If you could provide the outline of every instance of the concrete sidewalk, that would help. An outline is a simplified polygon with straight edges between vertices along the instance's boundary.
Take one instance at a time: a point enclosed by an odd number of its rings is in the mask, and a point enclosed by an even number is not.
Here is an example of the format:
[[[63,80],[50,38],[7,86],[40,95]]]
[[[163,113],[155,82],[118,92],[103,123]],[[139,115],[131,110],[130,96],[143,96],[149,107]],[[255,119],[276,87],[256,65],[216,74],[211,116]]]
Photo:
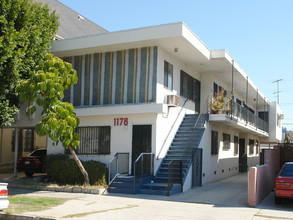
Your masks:
[[[52,197],[66,198],[70,200],[61,205],[44,211],[23,213],[24,216],[38,217],[54,219],[135,219],[228,219],[293,219],[292,209],[276,209],[272,207],[266,209],[265,205],[260,208],[249,208],[247,204],[247,174],[241,174],[229,178],[194,189],[188,191],[184,193],[169,197],[137,194],[137,195],[114,194],[102,195],[95,195],[79,193],[50,192],[48,191],[30,191],[18,189],[9,189],[12,194],[21,194],[25,196]]]

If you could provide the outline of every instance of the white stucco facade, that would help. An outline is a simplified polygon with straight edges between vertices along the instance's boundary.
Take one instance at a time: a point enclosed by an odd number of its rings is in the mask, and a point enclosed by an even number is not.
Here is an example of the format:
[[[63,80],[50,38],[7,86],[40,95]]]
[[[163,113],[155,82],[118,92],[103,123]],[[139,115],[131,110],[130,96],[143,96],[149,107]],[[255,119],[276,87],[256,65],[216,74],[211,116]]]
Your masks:
[[[225,50],[215,51],[210,51],[184,23],[173,24],[95,35],[58,41],[53,44],[52,53],[56,56],[63,57],[73,57],[72,66],[76,65],[77,56],[80,57],[81,91],[81,104],[74,109],[80,120],[80,127],[89,127],[110,126],[110,154],[83,154],[78,156],[83,160],[98,160],[107,164],[117,152],[128,152],[132,155],[132,138],[134,125],[151,125],[151,151],[155,156],[154,168],[156,172],[169,147],[183,119],[186,114],[210,114],[198,148],[203,148],[202,167],[202,185],[211,182],[237,174],[239,170],[239,146],[235,151],[234,142],[235,137],[244,141],[242,148],[247,156],[247,167],[256,166],[259,162],[259,146],[262,141],[281,140],[281,109],[274,103],[270,103],[241,68]],[[210,113],[209,104],[214,94],[215,84],[220,88],[225,89],[228,97],[234,95],[235,106],[238,99],[237,106],[242,115],[231,115],[227,113],[214,114]],[[182,82],[181,71],[186,73],[193,79],[200,83],[200,112],[196,111],[195,102],[182,96],[184,87],[189,87]],[[101,70],[101,92],[98,97],[102,100],[108,91],[104,87],[108,85],[107,74],[112,74],[109,89],[109,103],[105,105],[105,100],[98,105],[93,104],[94,90],[94,67],[96,54],[101,57],[99,70]],[[125,92],[129,90],[127,82],[131,76],[130,71],[132,63],[126,61],[132,60],[131,53],[135,54],[137,66],[136,79],[132,96]],[[173,65],[172,77],[173,89],[169,90],[165,85],[164,66],[165,61]],[[211,131],[216,131],[218,135],[218,154],[211,154]],[[56,147],[52,147],[52,140],[47,141],[48,154],[64,153],[64,149],[61,145]],[[179,105],[171,106],[166,103],[167,94],[179,96]],[[122,50],[122,67],[125,71],[122,75],[123,81],[116,75],[121,66],[118,61]],[[117,118],[127,118],[128,123],[117,126],[114,121]],[[22,114],[16,125],[29,124],[33,121],[27,121]],[[223,134],[230,137],[229,148],[224,147]],[[122,90],[121,103],[115,103],[118,89]],[[189,175],[184,186],[184,190],[191,187],[191,179]],[[106,71],[108,54],[110,54],[111,72]],[[75,89],[70,89],[70,101],[74,101]],[[266,115],[269,115],[269,130],[263,125],[267,124]],[[145,102],[140,102],[142,93],[145,92]],[[87,70],[90,83],[86,84]],[[128,103],[128,97],[133,99],[133,103]],[[86,70],[86,58],[90,64]],[[146,48],[146,58],[142,57]],[[148,81],[144,82],[143,77],[148,78]],[[253,142],[253,149],[248,145]],[[91,100],[86,104],[85,99]],[[231,70],[234,74],[232,80]],[[262,124],[257,122],[262,119]],[[91,86],[87,91],[87,85]],[[147,72],[144,76],[145,67]],[[145,89],[141,93],[141,88]],[[153,97],[152,101],[149,97]]]

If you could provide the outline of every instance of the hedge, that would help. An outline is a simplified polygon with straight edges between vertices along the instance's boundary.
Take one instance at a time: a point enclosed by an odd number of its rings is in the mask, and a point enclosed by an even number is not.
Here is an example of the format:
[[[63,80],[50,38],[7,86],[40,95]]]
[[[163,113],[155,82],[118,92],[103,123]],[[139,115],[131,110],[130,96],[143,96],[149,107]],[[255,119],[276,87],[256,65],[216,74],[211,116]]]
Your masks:
[[[84,178],[78,167],[76,163],[73,159],[69,159],[68,155],[62,154],[57,155],[48,155],[46,162],[46,167],[48,178],[50,182],[54,182],[60,185],[83,185],[84,181]],[[91,186],[92,185],[101,185],[106,186],[107,184],[108,169],[107,169],[106,165],[98,161],[81,161],[85,169],[88,173]]]

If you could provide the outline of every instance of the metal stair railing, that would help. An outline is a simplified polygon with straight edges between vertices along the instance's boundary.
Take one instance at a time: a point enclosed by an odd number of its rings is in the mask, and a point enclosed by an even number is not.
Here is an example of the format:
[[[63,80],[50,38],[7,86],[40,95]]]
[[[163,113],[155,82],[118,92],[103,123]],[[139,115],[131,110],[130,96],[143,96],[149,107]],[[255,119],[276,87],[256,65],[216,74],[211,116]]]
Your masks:
[[[151,175],[149,176],[154,175],[154,153],[141,153],[135,161],[133,166],[134,170],[134,177],[133,192],[135,195],[136,191],[136,183],[138,178],[139,180],[142,176]],[[138,164],[140,165],[140,169],[136,169]],[[137,175],[137,171],[141,172],[140,173],[140,175]],[[150,168],[149,169],[149,170],[146,169]]]
[[[199,114],[197,119],[192,129],[192,132],[190,136],[184,149],[180,159],[170,161],[169,165],[173,163],[174,165],[175,161],[179,161],[181,167],[183,167],[183,160],[183,156],[185,156],[188,148],[193,147],[195,145],[199,138],[196,139],[194,136],[195,136],[196,131],[198,131],[202,129],[205,121],[207,120],[208,115],[206,114]],[[183,168],[181,168],[180,171],[181,192],[182,190],[183,192],[183,179],[184,177],[183,172]],[[169,167],[168,165],[168,195],[169,193],[169,176],[169,172],[173,172],[174,167],[169,169]],[[170,174],[170,178],[171,176],[173,179],[173,180],[170,180],[170,182],[174,182],[174,178],[174,176]],[[173,185],[173,183],[170,184]],[[171,187],[170,188],[171,190]]]
[[[129,153],[125,152],[118,152],[120,153],[116,153],[113,158],[109,161],[108,166],[109,171],[108,178],[108,186],[110,186],[115,179],[119,174],[128,174],[129,172]]]
[[[169,131],[169,132],[166,137],[158,154],[157,159],[158,160],[161,153],[164,148],[165,145],[167,140],[168,139],[170,134],[172,133],[170,132],[174,129],[173,128],[179,117],[180,116],[183,109],[183,108],[188,100],[187,98],[184,102],[184,103],[181,107],[181,109],[177,115],[177,116]]]
[[[183,164],[182,160],[172,160],[168,165],[168,189],[167,196],[170,196],[170,192],[172,187],[173,187],[174,183],[180,183],[181,185],[181,191],[183,191]],[[175,181],[174,174],[175,166],[178,166],[179,164],[179,180]]]

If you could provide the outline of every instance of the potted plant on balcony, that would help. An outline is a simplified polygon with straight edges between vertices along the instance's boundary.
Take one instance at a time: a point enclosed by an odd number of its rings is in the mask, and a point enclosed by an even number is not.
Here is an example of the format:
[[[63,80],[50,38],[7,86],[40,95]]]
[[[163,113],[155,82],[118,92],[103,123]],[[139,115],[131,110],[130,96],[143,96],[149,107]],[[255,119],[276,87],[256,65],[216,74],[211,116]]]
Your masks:
[[[225,102],[225,97],[224,90],[220,90],[222,91],[217,92],[216,96],[213,97],[210,102],[210,113],[215,114],[222,113]]]

